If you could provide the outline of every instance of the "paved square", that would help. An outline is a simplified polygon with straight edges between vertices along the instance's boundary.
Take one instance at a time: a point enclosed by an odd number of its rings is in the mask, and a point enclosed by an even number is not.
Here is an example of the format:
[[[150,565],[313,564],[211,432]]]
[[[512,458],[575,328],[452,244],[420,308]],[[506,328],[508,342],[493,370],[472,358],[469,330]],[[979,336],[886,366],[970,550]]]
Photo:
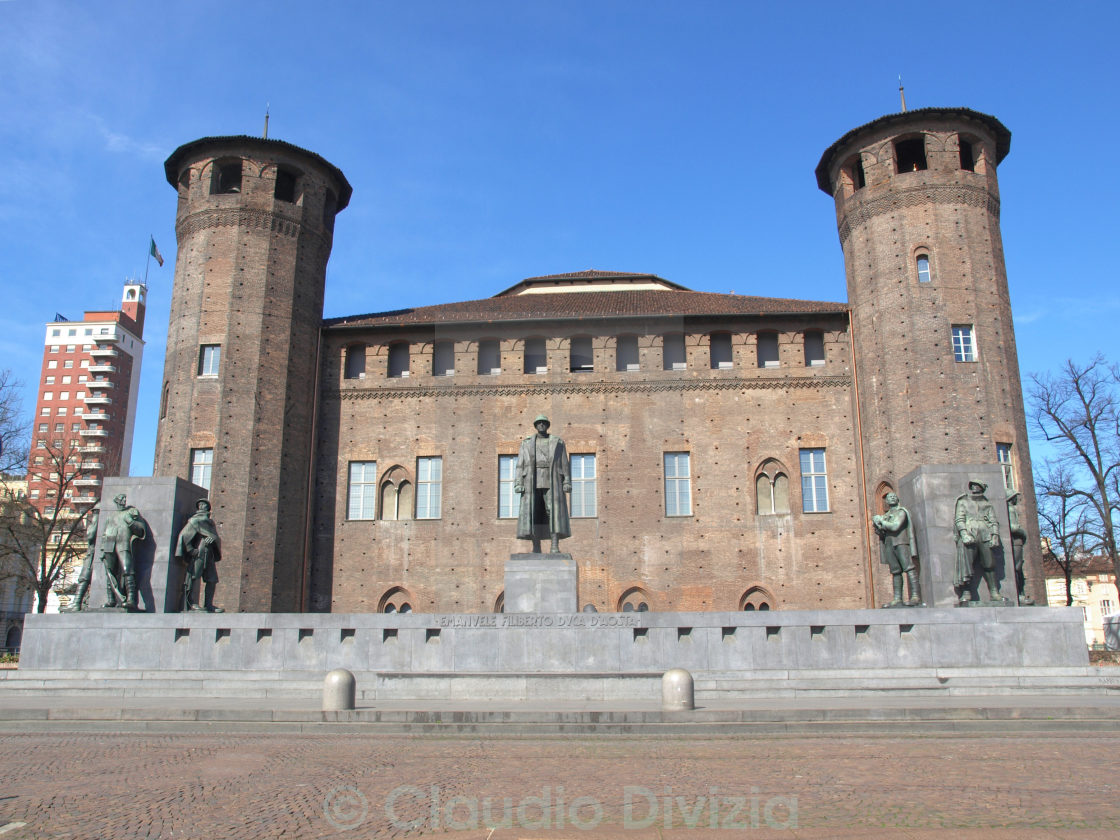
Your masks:
[[[0,736],[0,837],[6,840],[29,838],[328,838],[448,836],[486,838],[683,837],[884,838],[1106,838],[1120,831],[1116,756],[1120,734],[1061,734],[682,738],[611,736],[478,738],[368,734],[29,734]]]

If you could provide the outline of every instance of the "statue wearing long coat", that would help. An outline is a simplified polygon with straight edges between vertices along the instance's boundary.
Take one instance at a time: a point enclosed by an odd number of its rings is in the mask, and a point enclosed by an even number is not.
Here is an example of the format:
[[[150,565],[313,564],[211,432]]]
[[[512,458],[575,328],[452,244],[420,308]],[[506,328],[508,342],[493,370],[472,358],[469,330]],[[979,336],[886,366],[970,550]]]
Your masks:
[[[563,439],[553,435],[547,435],[546,455],[550,472],[550,486],[544,494],[544,503],[547,509],[548,531],[543,531],[543,525],[538,528],[538,533],[534,534],[533,521],[533,507],[536,500],[537,442],[541,437],[535,434],[523,440],[519,451],[514,484],[514,491],[520,494],[521,500],[517,531],[517,539],[530,539],[555,536],[559,538],[570,538],[571,532],[568,502],[564,488],[571,486],[570,461]]]

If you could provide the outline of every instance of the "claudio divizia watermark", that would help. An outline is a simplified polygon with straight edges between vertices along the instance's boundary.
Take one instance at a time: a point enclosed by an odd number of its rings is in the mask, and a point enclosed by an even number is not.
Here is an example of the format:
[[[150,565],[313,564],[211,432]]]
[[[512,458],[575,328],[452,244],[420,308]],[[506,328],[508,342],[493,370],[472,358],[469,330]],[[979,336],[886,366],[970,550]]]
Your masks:
[[[400,785],[390,792],[375,817],[379,823],[383,817],[395,829],[408,832],[518,828],[529,830],[569,829],[592,830],[604,822],[628,829],[643,829],[653,827],[702,829],[794,829],[798,827],[798,796],[762,795],[756,786],[748,794],[730,793],[711,786],[705,793],[678,792],[667,786],[658,792],[642,786],[624,786],[620,798],[584,795],[569,797],[562,786],[543,786],[538,793],[517,798],[488,796],[482,797],[459,794],[444,796],[439,786]],[[327,822],[342,832],[358,828],[371,817],[370,800],[357,788],[342,785],[329,792],[322,805]]]

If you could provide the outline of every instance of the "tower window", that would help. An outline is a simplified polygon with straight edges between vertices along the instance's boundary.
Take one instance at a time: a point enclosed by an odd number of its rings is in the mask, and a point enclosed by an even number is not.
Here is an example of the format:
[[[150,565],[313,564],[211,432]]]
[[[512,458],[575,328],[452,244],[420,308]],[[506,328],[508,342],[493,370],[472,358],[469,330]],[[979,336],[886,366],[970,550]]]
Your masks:
[[[866,186],[866,177],[862,159],[862,155],[855,155],[844,168],[854,191],[861,189]]]
[[[597,485],[596,456],[592,454],[576,454],[571,456],[571,473],[572,485],[570,513],[573,518],[592,518],[596,516],[596,493]]]
[[[927,166],[924,138],[920,136],[896,141],[895,148],[897,172],[902,173],[926,170]]]
[[[803,511],[807,513],[814,512],[825,512],[829,510],[825,453],[824,448],[800,449],[800,459]]]
[[[663,369],[680,371],[687,369],[684,335],[679,333],[664,335],[663,340]]]
[[[221,347],[220,345],[202,345],[200,348],[198,371],[198,376],[217,376],[219,372]]]
[[[640,367],[638,343],[637,337],[632,335],[626,335],[617,337],[616,348],[616,371],[638,371]]]
[[[408,378],[410,370],[410,346],[408,342],[398,342],[390,346],[388,357],[388,376],[391,378]]]
[[[296,199],[296,191],[297,177],[296,173],[290,170],[281,168],[277,172],[274,194],[275,199],[291,203],[295,203]]]
[[[525,341],[524,352],[524,373],[531,374],[542,374],[547,373],[547,358],[544,338],[532,338]]]
[[[487,339],[479,341],[477,373],[481,375],[496,375],[501,373],[500,343],[497,339]]]
[[[594,368],[592,341],[590,337],[572,337],[570,344],[570,372],[592,372]]]
[[[998,461],[1002,469],[1005,489],[1008,494],[1015,492],[1016,488],[1014,473],[1014,467],[1012,459],[1012,445],[1008,443],[996,443]]]
[[[421,457],[417,459],[416,519],[440,519],[441,513],[442,457]]]
[[[960,166],[962,170],[975,172],[976,166],[976,160],[975,151],[973,143],[967,140],[962,136],[958,136]]]
[[[710,337],[710,369],[731,369],[733,364],[731,334],[727,333],[712,333]]]
[[[349,479],[347,513],[347,520],[371,520],[375,518],[376,462],[372,461],[361,462],[355,461],[349,463]]]
[[[932,278],[930,264],[929,256],[925,254],[919,254],[916,258],[916,263],[918,278],[919,282],[931,282]]]
[[[517,455],[499,455],[499,509],[498,514],[499,518],[513,519],[518,517],[520,509],[520,495],[513,490],[516,478],[516,469]]]
[[[955,361],[960,362],[975,362],[977,358],[973,329],[971,325],[952,325],[952,342]]]
[[[811,330],[804,333],[805,366],[823,366],[825,363],[825,352],[824,347],[823,332],[816,330]]]
[[[191,449],[191,479],[192,483],[209,491],[211,484],[211,475],[213,460],[213,448],[208,448]]]
[[[239,160],[230,162],[215,164],[211,182],[211,194],[232,194],[241,192],[242,184],[242,162]]]
[[[344,379],[364,379],[366,366],[366,347],[363,343],[349,346],[345,349],[344,364]]]
[[[779,368],[779,349],[777,332],[764,332],[757,335],[757,365],[761,368]]]
[[[672,517],[681,516],[692,516],[691,501],[690,452],[664,452],[665,508],[666,516]]]
[[[433,353],[432,372],[433,376],[454,376],[454,342],[450,341],[437,341],[434,345]]]

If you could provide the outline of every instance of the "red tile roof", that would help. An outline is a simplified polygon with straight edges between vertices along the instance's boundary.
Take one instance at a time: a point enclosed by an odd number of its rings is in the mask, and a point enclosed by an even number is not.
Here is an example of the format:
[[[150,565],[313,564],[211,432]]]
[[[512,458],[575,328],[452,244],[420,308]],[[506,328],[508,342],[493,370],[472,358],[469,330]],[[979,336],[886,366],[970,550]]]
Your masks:
[[[848,311],[846,303],[814,301],[677,290],[616,290],[611,291],[523,294],[327,319],[323,322],[326,327],[358,327],[555,319],[696,316],[756,316],[842,314]]]

